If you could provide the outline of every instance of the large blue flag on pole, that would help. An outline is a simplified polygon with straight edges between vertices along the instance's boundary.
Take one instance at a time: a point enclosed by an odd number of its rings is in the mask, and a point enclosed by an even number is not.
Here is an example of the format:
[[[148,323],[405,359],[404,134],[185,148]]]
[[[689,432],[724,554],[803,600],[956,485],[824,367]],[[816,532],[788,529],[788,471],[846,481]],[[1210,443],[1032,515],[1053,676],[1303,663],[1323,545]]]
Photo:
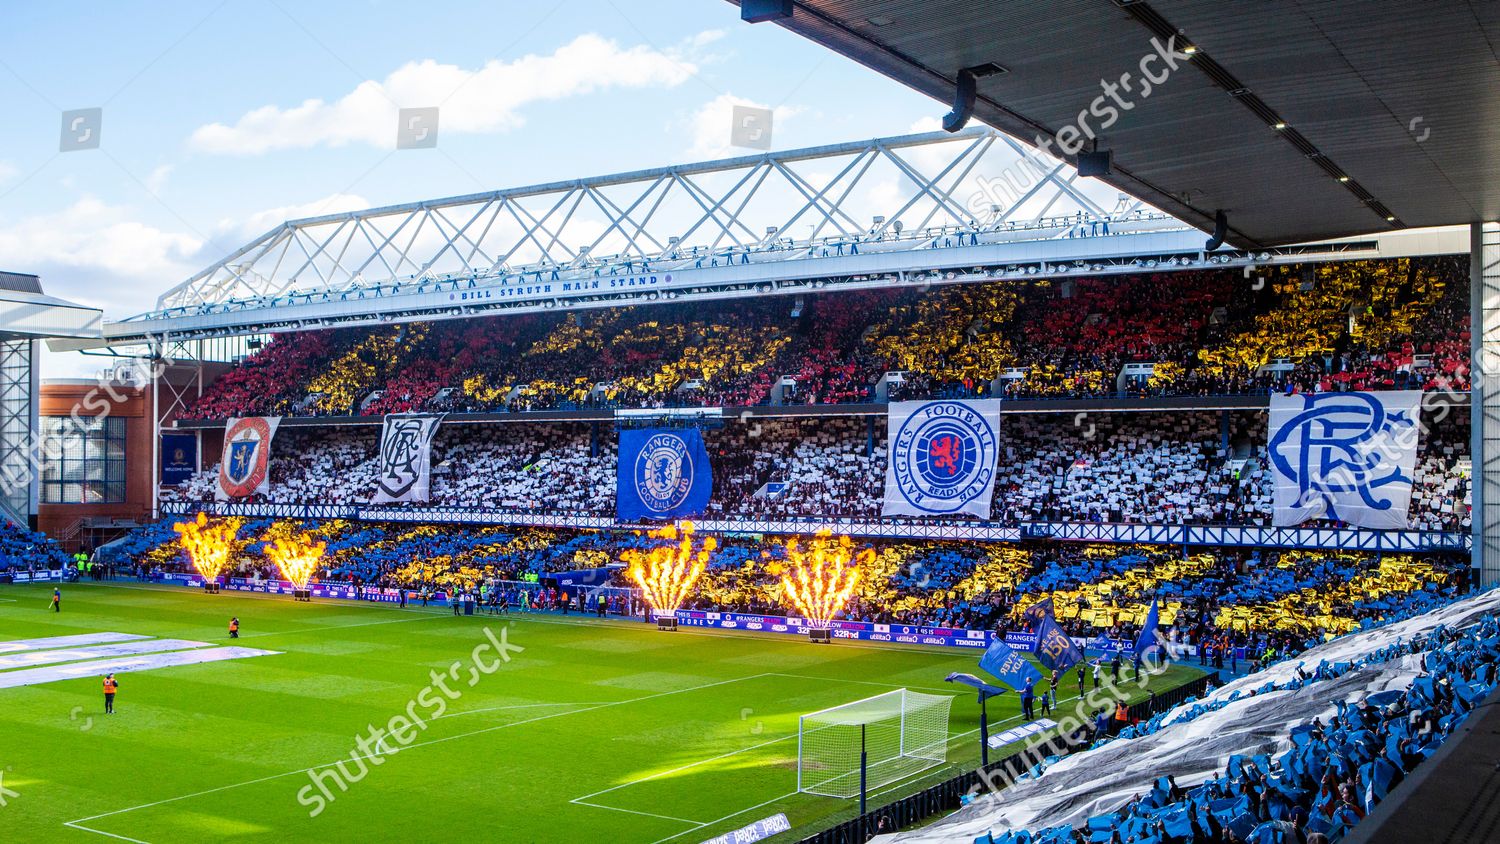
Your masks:
[[[1023,620],[1034,629],[1044,617],[1054,617],[1053,599],[1049,596],[1041,601],[1025,609],[1022,616]]]
[[[1034,651],[1043,665],[1052,670],[1063,672],[1084,659],[1083,654],[1072,640],[1051,616],[1046,616],[1041,619],[1037,627],[1037,637]]]
[[[1135,653],[1137,659],[1144,660],[1149,653],[1163,651],[1157,639],[1157,635],[1159,624],[1159,614],[1158,601],[1153,599],[1146,621],[1135,643]]]
[[[989,647],[979,662],[980,667],[1017,691],[1030,687],[1042,679],[1041,673],[1018,652],[997,638]]]

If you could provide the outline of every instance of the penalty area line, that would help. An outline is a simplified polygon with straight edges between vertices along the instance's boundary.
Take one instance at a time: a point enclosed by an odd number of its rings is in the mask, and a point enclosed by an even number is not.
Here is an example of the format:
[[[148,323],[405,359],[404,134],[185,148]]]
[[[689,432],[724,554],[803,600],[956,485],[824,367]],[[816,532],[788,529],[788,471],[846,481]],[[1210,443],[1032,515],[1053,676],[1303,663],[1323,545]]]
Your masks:
[[[77,822],[64,822],[64,826],[122,841],[133,842],[133,844],[150,844],[146,842],[140,840],[84,826]]]

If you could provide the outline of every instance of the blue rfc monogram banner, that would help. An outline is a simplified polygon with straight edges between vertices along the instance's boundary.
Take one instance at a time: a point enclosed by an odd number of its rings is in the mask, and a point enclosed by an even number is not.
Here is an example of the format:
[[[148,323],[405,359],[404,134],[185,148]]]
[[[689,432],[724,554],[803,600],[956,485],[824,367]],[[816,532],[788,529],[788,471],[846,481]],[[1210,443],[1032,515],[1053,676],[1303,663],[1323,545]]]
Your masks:
[[[882,514],[888,516],[932,516],[965,513],[989,519],[996,467],[1001,400],[895,402],[889,406],[889,454]]]
[[[1324,518],[1342,521],[1358,527],[1382,529],[1406,529],[1420,430],[1421,391],[1395,391],[1375,393],[1334,393],[1271,396],[1268,454],[1274,480],[1274,526],[1294,526],[1310,519]]]
[[[706,509],[712,490],[711,470],[701,434],[698,430],[633,429],[620,431],[617,477],[617,517],[624,522],[644,519],[673,519],[697,515]]]

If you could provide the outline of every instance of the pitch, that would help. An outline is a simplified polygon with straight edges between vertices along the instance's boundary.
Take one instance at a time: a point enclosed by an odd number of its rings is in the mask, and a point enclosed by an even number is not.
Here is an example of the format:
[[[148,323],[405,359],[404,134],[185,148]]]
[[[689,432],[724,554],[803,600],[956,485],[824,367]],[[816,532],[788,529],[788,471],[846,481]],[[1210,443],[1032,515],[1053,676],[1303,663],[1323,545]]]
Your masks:
[[[273,654],[137,671],[121,670],[117,714],[105,716],[99,675],[0,690],[0,823],[10,841],[262,842],[366,840],[371,830],[410,841],[449,841],[466,836],[505,841],[699,842],[783,811],[795,829],[773,840],[790,842],[853,815],[855,801],[796,794],[798,716],[900,687],[954,696],[947,764],[884,790],[885,798],[945,779],[978,763],[977,703],[941,678],[954,671],[974,671],[979,653],[850,642],[816,647],[795,636],[684,630],[671,635],[637,622],[545,615],[454,617],[444,608],[293,602],[286,598],[235,594],[205,595],[174,588],[121,583],[65,585],[62,613],[47,612],[51,586],[0,589],[0,641],[114,633],[226,646],[231,615],[243,624],[235,646]],[[992,733],[1021,723],[1017,702],[1009,696],[989,702]],[[1183,666],[1157,679],[1165,689],[1196,673]],[[410,724],[370,741],[370,727],[388,728],[399,715]],[[1076,695],[1072,679],[1062,685],[1064,706]]]

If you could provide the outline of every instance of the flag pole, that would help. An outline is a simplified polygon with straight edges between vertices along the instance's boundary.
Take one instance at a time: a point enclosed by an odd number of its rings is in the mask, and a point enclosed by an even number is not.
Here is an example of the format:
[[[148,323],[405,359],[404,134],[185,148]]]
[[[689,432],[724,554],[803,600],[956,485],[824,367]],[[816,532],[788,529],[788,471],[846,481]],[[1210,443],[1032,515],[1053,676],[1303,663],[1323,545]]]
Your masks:
[[[862,817],[866,813],[867,795],[867,762],[866,739],[866,725],[862,723],[861,728],[860,784],[860,799],[859,812]]]

